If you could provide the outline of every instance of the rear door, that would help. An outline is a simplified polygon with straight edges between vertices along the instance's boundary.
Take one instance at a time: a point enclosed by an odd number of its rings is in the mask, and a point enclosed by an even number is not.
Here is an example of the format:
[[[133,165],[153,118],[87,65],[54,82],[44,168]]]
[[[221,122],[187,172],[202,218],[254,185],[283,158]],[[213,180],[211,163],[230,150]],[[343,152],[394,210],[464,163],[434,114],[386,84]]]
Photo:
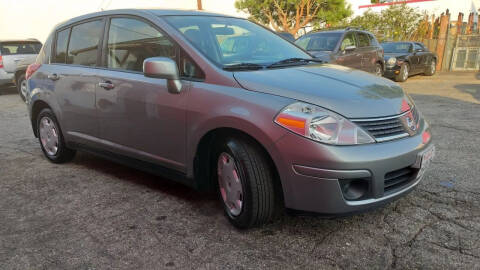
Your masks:
[[[2,56],[4,68],[6,72],[11,73],[15,71],[19,63],[31,63],[35,62],[36,57],[40,50],[42,45],[39,41],[8,41],[0,43],[0,51]]]
[[[65,136],[71,141],[90,144],[98,141],[98,128],[96,118],[95,93],[96,87],[100,80],[97,74],[100,61],[101,52],[100,48],[103,35],[105,19],[97,19],[81,22],[69,27],[61,29],[56,33],[56,38],[55,47],[51,62],[47,70],[48,74],[48,78],[54,89],[60,109],[62,113],[60,121]]]
[[[373,72],[375,71],[375,67],[376,51],[375,49],[370,42],[370,40],[369,36],[365,33],[361,32],[357,32],[356,35],[357,35],[358,47],[358,53],[360,54],[361,60],[361,69],[367,72]]]

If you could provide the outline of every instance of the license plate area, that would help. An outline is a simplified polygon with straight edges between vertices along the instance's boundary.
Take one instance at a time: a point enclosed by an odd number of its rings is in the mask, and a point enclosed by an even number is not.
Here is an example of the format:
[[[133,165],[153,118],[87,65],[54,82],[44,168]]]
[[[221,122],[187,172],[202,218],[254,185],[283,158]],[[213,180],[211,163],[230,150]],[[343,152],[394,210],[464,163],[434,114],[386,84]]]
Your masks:
[[[432,145],[425,150],[421,152],[417,155],[417,159],[415,163],[415,164],[411,167],[419,169],[418,176],[419,177],[421,177],[430,166],[430,164],[434,157],[436,152],[436,149],[434,145]]]

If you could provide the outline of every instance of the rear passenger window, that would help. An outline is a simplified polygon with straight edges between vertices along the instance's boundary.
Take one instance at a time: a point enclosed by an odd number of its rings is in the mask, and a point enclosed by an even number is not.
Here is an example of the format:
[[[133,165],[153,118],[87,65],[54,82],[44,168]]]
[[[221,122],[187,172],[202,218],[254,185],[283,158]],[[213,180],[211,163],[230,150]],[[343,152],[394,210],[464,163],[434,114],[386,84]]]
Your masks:
[[[358,47],[366,47],[370,46],[370,41],[368,35],[364,33],[359,32],[357,33],[358,41]]]
[[[96,66],[97,62],[97,54],[100,40],[104,25],[102,20],[98,20],[81,24],[73,27],[68,48],[67,64],[71,64],[89,66]]]
[[[70,28],[58,32],[57,37],[55,49],[55,54],[52,60],[53,63],[66,63],[66,56],[68,41],[69,36],[70,32]]]
[[[112,18],[108,38],[107,63],[107,68],[119,69],[142,72],[143,70],[143,62],[146,58],[155,57],[167,57],[175,60],[175,48],[174,44],[158,31],[147,23],[139,20],[127,18]]]

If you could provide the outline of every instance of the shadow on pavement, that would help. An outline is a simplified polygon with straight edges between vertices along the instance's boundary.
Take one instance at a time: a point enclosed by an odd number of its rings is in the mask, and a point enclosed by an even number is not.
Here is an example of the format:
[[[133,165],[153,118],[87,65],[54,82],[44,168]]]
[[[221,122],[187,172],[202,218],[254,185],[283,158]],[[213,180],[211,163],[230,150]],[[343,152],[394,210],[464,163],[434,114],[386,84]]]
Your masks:
[[[478,101],[480,101],[480,84],[457,84],[459,85],[455,85],[454,88],[459,90],[465,93],[467,93],[471,95]],[[479,75],[477,75],[477,78],[479,78]]]
[[[217,200],[215,194],[205,192],[201,192],[174,181],[174,180],[151,174],[111,161],[102,158],[79,150],[73,162],[77,164],[99,172],[105,174],[111,175],[120,180],[130,182],[137,185],[142,185],[152,190],[165,193],[172,195],[185,201],[192,202],[192,204],[197,204],[201,202]]]
[[[11,85],[13,86],[4,86],[0,87],[0,95],[6,95],[17,94],[17,90],[15,86]]]

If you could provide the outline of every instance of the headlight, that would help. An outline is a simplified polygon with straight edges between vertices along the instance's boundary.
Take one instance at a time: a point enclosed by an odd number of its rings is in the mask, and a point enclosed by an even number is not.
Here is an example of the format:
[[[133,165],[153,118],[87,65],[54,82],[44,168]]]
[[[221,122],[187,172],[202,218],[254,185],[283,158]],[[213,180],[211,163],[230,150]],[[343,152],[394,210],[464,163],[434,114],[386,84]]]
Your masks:
[[[397,59],[394,57],[392,57],[387,60],[387,65],[390,66],[394,66],[396,63]]]
[[[285,107],[277,116],[274,121],[281,126],[293,132],[310,139],[324,143],[338,145],[350,145],[371,143],[375,142],[372,137],[359,127],[345,118],[335,113],[314,105],[298,102]]]

